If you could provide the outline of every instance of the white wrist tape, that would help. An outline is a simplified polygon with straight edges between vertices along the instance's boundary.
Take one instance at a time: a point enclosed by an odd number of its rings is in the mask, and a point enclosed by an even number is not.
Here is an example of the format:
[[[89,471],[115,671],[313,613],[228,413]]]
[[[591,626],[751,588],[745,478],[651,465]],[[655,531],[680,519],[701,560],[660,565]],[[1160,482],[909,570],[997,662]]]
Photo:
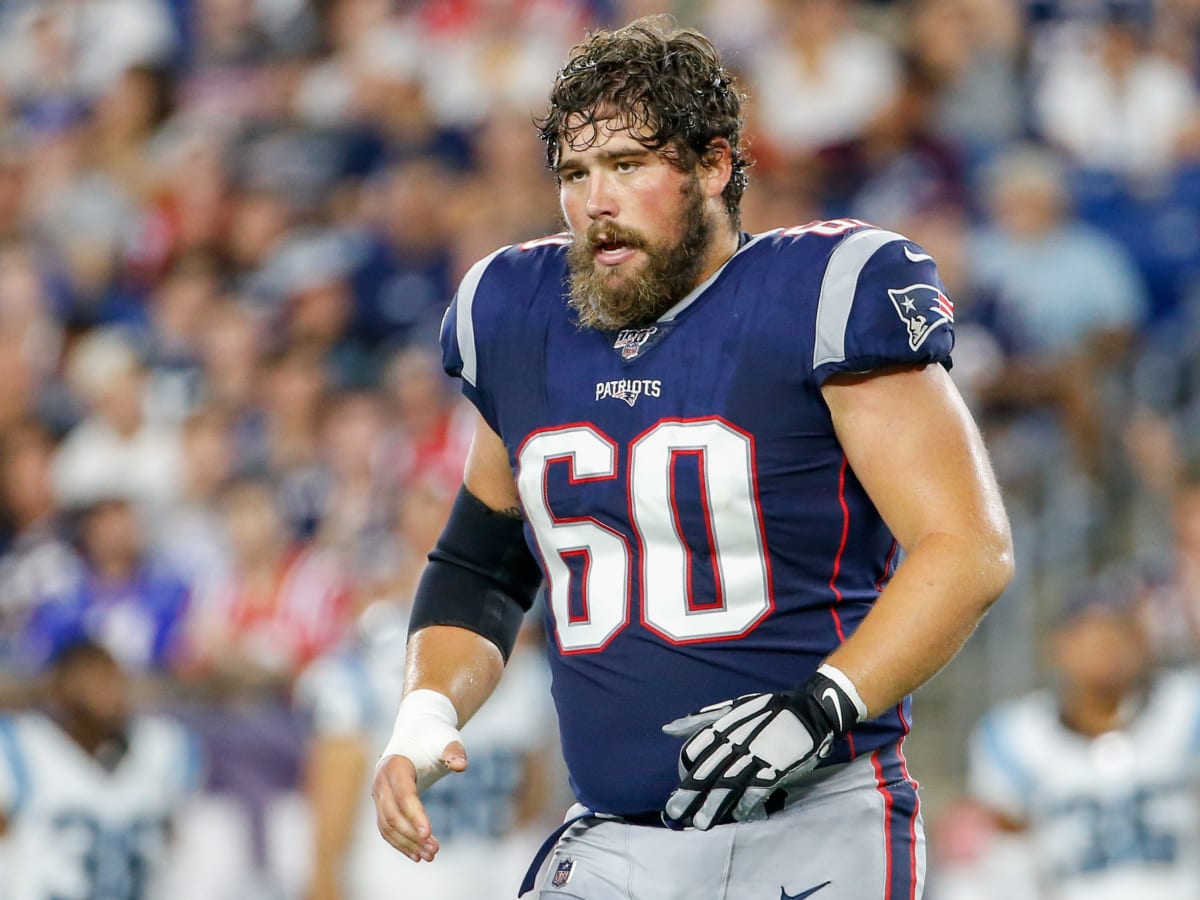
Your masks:
[[[418,790],[422,792],[449,771],[442,761],[446,746],[455,741],[461,742],[461,736],[457,728],[458,715],[452,701],[442,693],[428,689],[420,689],[405,695],[399,706],[392,734],[380,757],[381,761],[391,755],[404,756],[412,762],[416,771]]]
[[[828,678],[844,691],[853,704],[858,714],[858,721],[862,722],[867,719],[867,708],[854,684],[846,674],[836,667],[824,662],[816,671]]]

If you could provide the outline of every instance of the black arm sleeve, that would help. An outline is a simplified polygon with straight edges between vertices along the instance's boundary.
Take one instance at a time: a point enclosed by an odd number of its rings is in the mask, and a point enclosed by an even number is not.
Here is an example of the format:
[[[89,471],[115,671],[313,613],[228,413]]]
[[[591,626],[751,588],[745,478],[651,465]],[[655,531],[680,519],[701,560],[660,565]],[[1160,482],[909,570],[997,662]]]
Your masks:
[[[507,662],[525,614],[531,607],[542,580],[541,570],[525,542],[522,521],[493,511],[464,488],[459,491],[448,520],[418,584],[409,625],[409,635],[429,625],[453,625],[473,631],[492,641]]]

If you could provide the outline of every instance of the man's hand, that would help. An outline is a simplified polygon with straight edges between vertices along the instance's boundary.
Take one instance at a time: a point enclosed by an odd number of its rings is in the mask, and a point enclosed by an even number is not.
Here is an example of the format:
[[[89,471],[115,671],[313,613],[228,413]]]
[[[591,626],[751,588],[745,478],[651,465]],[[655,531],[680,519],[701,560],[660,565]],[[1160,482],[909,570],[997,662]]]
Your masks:
[[[860,720],[860,706],[832,679],[818,672],[798,691],[751,694],[708,707],[663,726],[665,734],[687,739],[681,750],[679,764],[681,783],[665,803],[664,820],[670,827],[706,830],[714,825],[765,818],[770,795],[808,775],[829,752],[834,740]]]
[[[449,699],[435,691],[419,690],[406,696],[401,703],[392,737],[377,765],[372,787],[379,831],[386,841],[413,861],[432,860],[440,848],[418,795],[447,773],[465,771],[468,765],[465,749],[457,728],[457,714]]]

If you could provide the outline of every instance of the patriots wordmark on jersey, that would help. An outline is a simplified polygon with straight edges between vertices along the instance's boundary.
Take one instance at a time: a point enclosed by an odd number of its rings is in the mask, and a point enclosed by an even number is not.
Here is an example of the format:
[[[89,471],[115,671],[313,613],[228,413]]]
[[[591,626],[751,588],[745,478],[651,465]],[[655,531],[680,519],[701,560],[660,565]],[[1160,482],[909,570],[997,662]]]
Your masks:
[[[466,275],[442,325],[443,363],[508,447],[526,520],[526,537],[547,578],[551,661],[565,758],[580,802],[595,810],[626,815],[659,810],[677,782],[678,744],[660,726],[703,706],[749,692],[787,690],[801,684],[866,615],[896,564],[896,543],[847,463],[820,392],[827,377],[893,365],[950,364],[953,312],[932,260],[906,238],[850,219],[744,236],[738,251],[722,268],[649,326],[610,333],[578,328],[564,298],[567,235],[501,249],[478,263]],[[838,762],[896,743],[908,729],[908,700],[840,739],[829,758]]]

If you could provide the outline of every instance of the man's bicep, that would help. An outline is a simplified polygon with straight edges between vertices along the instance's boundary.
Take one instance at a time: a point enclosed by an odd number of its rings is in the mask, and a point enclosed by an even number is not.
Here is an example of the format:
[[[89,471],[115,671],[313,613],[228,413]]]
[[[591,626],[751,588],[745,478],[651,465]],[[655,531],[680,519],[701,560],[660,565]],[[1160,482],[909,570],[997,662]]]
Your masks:
[[[513,472],[507,448],[502,439],[488,424],[481,414],[476,413],[476,427],[467,458],[464,473],[464,486],[476,498],[493,510],[520,516],[520,506]]]
[[[1007,541],[1008,527],[998,488],[979,431],[947,372],[939,364],[860,375],[843,375],[830,378],[821,389],[850,466],[902,547],[910,549],[923,537],[936,531],[977,530]]]

